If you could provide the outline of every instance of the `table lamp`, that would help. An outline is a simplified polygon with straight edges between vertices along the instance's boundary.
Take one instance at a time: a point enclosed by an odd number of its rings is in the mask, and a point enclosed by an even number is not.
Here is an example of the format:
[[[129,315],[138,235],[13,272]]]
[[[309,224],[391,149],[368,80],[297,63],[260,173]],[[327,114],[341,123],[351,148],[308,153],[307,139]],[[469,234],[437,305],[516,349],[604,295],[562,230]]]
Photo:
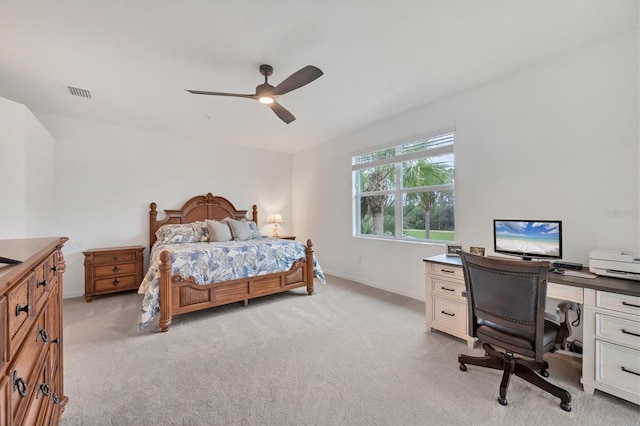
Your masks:
[[[274,223],[273,235],[271,236],[274,238],[279,238],[279,235],[278,224],[284,222],[282,216],[278,213],[274,213],[269,216],[268,223]]]

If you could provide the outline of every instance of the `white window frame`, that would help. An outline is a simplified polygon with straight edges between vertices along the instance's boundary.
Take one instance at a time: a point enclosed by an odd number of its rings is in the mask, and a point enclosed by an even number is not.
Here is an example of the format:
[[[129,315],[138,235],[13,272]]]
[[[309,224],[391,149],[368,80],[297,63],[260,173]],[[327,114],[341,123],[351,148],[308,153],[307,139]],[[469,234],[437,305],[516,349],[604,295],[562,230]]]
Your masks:
[[[352,154],[353,220],[353,236],[365,238],[401,240],[426,243],[442,242],[441,240],[408,238],[403,235],[403,195],[410,193],[449,190],[453,191],[455,198],[455,177],[453,183],[407,188],[402,188],[402,163],[408,160],[433,158],[449,154],[454,157],[455,133],[455,126],[404,139],[391,144],[370,148],[365,151]],[[360,206],[363,195],[367,196],[384,195],[393,196],[396,201],[394,205],[395,231],[393,236],[365,234],[361,233],[361,221]],[[360,193],[359,171],[365,169],[394,164],[396,169],[395,178],[395,189],[368,192]],[[452,144],[404,154],[399,153],[400,148],[408,143],[450,136]],[[378,151],[395,149],[395,155],[385,158],[369,161],[357,162],[362,156],[371,155]],[[455,173],[455,160],[454,162],[454,175]]]

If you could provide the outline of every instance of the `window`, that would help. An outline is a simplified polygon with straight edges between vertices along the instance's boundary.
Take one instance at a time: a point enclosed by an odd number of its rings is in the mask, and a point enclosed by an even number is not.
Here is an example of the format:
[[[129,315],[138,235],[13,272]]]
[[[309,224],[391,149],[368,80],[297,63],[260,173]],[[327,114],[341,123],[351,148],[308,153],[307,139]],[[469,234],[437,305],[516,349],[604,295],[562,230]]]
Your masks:
[[[397,239],[430,241],[455,241],[454,222],[454,132],[444,133],[358,155],[352,156],[352,167],[354,194],[354,235],[392,238]]]

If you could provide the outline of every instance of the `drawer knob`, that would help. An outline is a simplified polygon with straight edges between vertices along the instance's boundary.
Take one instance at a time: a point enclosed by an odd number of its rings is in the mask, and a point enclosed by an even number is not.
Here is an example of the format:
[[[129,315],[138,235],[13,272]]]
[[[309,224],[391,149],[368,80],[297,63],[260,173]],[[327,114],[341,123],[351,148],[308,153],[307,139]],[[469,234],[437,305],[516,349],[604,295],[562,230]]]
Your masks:
[[[29,304],[22,306],[19,303],[16,305],[15,316],[19,316],[21,312],[26,312],[24,313],[30,314],[31,310],[31,308]]]
[[[51,267],[50,266],[50,271],[56,272],[57,270],[57,266],[55,265]]]
[[[640,334],[635,333],[624,329],[621,329],[622,333],[631,335],[635,336],[640,337]]]
[[[48,343],[49,341],[48,334],[44,328],[40,328],[39,324],[38,327],[38,329],[36,337],[36,341],[38,341],[38,337],[42,339],[44,343]]]
[[[38,387],[38,391],[36,395],[36,400],[41,392],[42,394],[42,395],[46,397],[50,395],[50,386],[44,383]]]
[[[19,395],[22,397],[26,397],[28,393],[28,388],[26,383],[21,377],[17,377],[17,370],[14,370],[13,375],[13,389],[14,393],[17,389]]]
[[[47,280],[42,280],[44,281],[37,281],[36,286],[36,288],[39,288],[41,286],[46,287],[48,283],[47,284]]]
[[[116,286],[119,284],[119,280],[118,279],[114,279],[112,282],[113,285]]]
[[[117,260],[118,258],[118,256],[113,256],[113,260]]]
[[[54,392],[52,396],[52,400],[54,404],[59,404],[59,399],[57,395],[58,394]]]
[[[622,368],[621,366],[622,371],[626,372],[627,373],[633,374],[637,376],[640,376],[640,373],[627,369],[623,366]]]
[[[456,315],[454,313],[450,313],[443,310],[442,309],[441,313],[452,317]]]
[[[50,343],[53,344],[59,344],[59,338],[59,337],[52,340],[51,341]]]
[[[120,269],[116,266],[114,266],[114,269],[113,267],[112,272],[117,273],[119,270]]]

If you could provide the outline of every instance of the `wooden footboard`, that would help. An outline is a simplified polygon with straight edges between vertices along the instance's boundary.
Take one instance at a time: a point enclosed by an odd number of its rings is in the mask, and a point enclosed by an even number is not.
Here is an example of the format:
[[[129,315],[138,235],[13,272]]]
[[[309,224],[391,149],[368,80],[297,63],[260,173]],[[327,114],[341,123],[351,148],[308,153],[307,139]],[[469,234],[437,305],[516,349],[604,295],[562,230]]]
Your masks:
[[[193,277],[184,278],[180,275],[171,276],[171,270],[170,255],[168,251],[163,251],[160,256],[160,327],[163,332],[168,331],[174,315],[201,310],[216,306],[237,302],[244,302],[245,307],[249,300],[258,297],[278,293],[305,286],[310,296],[314,290],[313,267],[313,244],[311,240],[307,240],[305,257],[294,264],[289,271],[257,276],[251,278],[234,280],[204,285],[196,283]]]

